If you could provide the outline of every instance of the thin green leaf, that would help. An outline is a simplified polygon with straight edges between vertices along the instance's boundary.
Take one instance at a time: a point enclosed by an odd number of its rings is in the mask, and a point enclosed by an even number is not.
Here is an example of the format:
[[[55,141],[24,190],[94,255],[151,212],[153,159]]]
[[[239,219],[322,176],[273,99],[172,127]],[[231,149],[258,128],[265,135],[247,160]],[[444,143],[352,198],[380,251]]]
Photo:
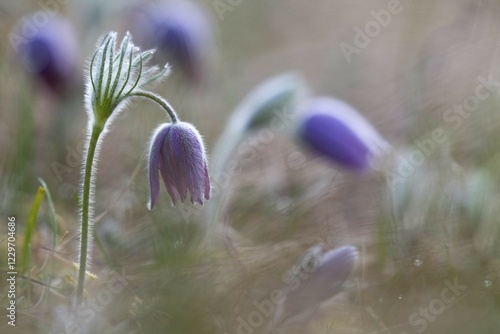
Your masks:
[[[38,180],[45,190],[49,206],[49,219],[50,225],[52,229],[52,243],[51,256],[49,260],[50,261],[52,260],[53,254],[57,245],[57,243],[59,232],[59,227],[57,223],[55,209],[50,192],[45,182],[42,178],[38,178]],[[48,287],[49,293],[48,295],[50,299],[50,291],[52,283],[52,275],[49,275]],[[48,268],[51,268],[52,263],[51,261]]]
[[[30,245],[32,236],[35,229],[39,208],[42,202],[45,195],[45,190],[41,185],[38,190],[32,205],[31,210],[28,217],[27,226],[25,234],[22,254],[20,266],[22,272],[29,269]]]
[[[59,225],[57,224],[55,207],[48,187],[46,183],[42,178],[38,178],[38,180],[45,190],[47,199],[49,206],[49,218],[50,226],[52,230],[53,250],[56,246],[59,233]]]

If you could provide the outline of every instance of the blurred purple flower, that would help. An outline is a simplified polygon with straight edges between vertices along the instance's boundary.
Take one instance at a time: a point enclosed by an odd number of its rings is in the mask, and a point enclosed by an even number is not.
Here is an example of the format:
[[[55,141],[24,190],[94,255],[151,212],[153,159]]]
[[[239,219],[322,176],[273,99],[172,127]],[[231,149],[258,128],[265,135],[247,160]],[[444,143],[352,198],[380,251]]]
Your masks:
[[[192,203],[196,202],[201,204],[210,198],[210,182],[208,173],[207,160],[202,139],[195,127],[188,123],[183,122],[162,124],[154,133],[150,144],[148,169],[150,184],[150,200],[148,205],[149,209],[153,209],[159,196],[159,172],[172,199],[174,206],[178,201],[185,202],[189,190]]]
[[[371,159],[389,148],[389,144],[384,140],[365,118],[349,105],[341,101],[331,98],[323,97],[314,99],[307,104],[304,110],[305,114],[300,122],[299,135],[304,142],[317,152],[338,164],[350,169],[357,170],[363,170],[371,166]]]
[[[186,0],[173,0],[160,4],[153,4],[146,8],[136,21],[138,36],[149,47],[157,48],[160,53],[166,56],[168,61],[172,62],[180,67],[191,80],[197,82],[203,77],[203,57],[211,43],[212,35],[212,26],[204,10],[197,3]]]
[[[37,27],[33,34],[28,37],[19,38],[20,44],[15,46],[15,52],[20,51],[20,59],[27,70],[35,74],[37,78],[46,84],[56,92],[64,91],[75,82],[75,75],[77,74],[78,60],[77,43],[75,34],[72,25],[64,18],[60,16],[54,16],[44,25]],[[24,25],[30,19],[21,21]]]
[[[287,314],[291,316],[300,314],[304,311],[309,310],[318,306],[323,302],[333,297],[342,291],[344,284],[351,274],[355,266],[359,253],[356,247],[352,246],[344,246],[330,250],[321,255],[316,253],[308,263],[302,263],[300,270],[304,272],[298,274],[297,279],[301,280],[298,288],[289,290],[284,301],[284,305],[283,312],[280,316]]]

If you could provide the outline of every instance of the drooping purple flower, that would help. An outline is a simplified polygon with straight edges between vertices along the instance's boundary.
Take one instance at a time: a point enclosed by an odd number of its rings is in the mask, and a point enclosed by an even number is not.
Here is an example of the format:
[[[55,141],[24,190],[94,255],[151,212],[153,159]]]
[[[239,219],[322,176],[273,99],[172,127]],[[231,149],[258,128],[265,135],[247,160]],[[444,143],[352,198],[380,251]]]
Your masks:
[[[289,289],[284,300],[282,312],[291,316],[299,314],[307,310],[317,307],[322,303],[333,297],[342,291],[344,284],[351,274],[355,266],[359,253],[356,247],[352,246],[344,246],[328,251],[321,255],[316,249],[310,260],[301,264],[296,279],[301,283],[294,289]]]
[[[77,73],[78,57],[76,37],[72,26],[67,20],[60,16],[55,16],[47,20],[47,24],[37,26],[33,33],[26,36],[22,34],[26,32],[26,27],[32,20],[29,18],[24,18],[18,25],[20,26],[16,40],[19,43],[13,43],[14,51],[20,53],[19,58],[27,70],[32,73],[54,91],[59,92],[64,91],[75,82],[75,76]]]
[[[150,47],[157,48],[159,52],[165,56],[169,62],[174,63],[174,68],[178,65],[190,79],[196,82],[202,78],[204,57],[212,40],[212,27],[204,10],[197,3],[186,0],[171,0],[161,4],[155,4],[148,6],[136,20],[137,30],[140,39]]]
[[[195,127],[188,123],[184,122],[178,122],[176,123],[166,123],[157,128],[153,135],[151,140],[149,154],[148,169],[150,184],[150,200],[148,205],[149,209],[153,209],[158,199],[160,190],[159,181],[159,174],[160,174],[171,197],[174,205],[178,202],[185,202],[189,190],[192,203],[196,202],[201,204],[210,198],[210,183],[207,164],[207,160],[202,139]]]
[[[350,169],[357,170],[363,170],[367,168],[371,165],[371,159],[389,148],[389,144],[384,140],[366,119],[362,116],[351,106],[341,101],[331,98],[324,97],[311,100],[304,109],[304,114],[301,120],[299,130],[299,135],[306,144],[318,153],[324,156],[338,164]]]

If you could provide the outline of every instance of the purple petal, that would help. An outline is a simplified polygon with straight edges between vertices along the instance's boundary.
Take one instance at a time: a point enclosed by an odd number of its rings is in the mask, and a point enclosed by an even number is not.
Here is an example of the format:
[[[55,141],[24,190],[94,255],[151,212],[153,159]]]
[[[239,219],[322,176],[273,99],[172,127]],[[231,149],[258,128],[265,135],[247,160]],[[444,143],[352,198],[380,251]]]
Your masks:
[[[205,163],[202,144],[201,140],[194,129],[186,127],[185,138],[186,151],[189,152],[186,156],[185,165],[188,172],[187,179],[187,186],[191,195],[191,199],[192,203],[196,202],[203,205],[203,199],[205,191],[205,180],[204,169]]]
[[[204,166],[204,172],[205,180],[204,178],[205,188],[205,199],[208,200],[210,199],[210,195],[211,189],[210,180],[207,163],[205,163]]]
[[[161,150],[162,144],[166,135],[169,131],[169,127],[163,125],[156,130],[152,138],[150,146],[148,164],[148,173],[150,185],[150,197],[148,207],[151,211],[153,209],[156,203],[159,196],[160,187],[159,184],[159,169],[162,162],[161,154]]]
[[[177,162],[175,155],[171,156],[168,150],[170,145],[172,136],[176,133],[176,125],[172,123],[169,127],[169,131],[165,135],[160,148],[160,156],[161,158],[159,167],[162,178],[166,188],[172,200],[174,207],[179,201],[183,202],[181,183],[180,185],[178,182],[179,177],[176,173],[177,169],[175,165]]]
[[[187,166],[184,160],[188,154],[186,151],[183,135],[178,123],[172,126],[172,131],[166,139],[162,148],[162,152],[167,172],[179,194],[181,202],[185,202],[188,189],[186,180],[188,175],[186,170]]]
[[[175,206],[180,199],[180,195],[172,178],[171,174],[165,165],[166,163],[162,156],[162,160],[160,162],[160,172],[166,188],[172,200],[173,205]]]

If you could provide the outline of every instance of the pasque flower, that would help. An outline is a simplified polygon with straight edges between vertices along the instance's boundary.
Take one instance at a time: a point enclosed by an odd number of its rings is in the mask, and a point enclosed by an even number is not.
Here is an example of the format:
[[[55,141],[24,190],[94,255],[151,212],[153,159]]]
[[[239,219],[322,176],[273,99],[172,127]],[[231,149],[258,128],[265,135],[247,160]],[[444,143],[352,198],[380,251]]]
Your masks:
[[[276,316],[279,318],[285,315],[293,316],[314,308],[341,292],[344,284],[351,274],[355,266],[359,253],[356,247],[352,246],[343,246],[323,253],[321,246],[316,246],[309,252],[307,261],[301,261],[299,266],[295,271],[296,279],[301,282],[297,289],[287,289],[284,300]]]
[[[127,33],[118,47],[116,41],[117,34],[113,32],[100,38],[85,75],[87,91],[85,101],[88,117],[88,133],[83,162],[80,205],[81,236],[79,254],[78,282],[76,293],[77,302],[81,303],[84,293],[84,285],[86,269],[90,262],[91,230],[93,223],[93,212],[95,180],[100,146],[112,121],[131,98],[140,97],[147,98],[155,102],[163,108],[170,118],[172,123],[161,126],[155,133],[151,144],[150,159],[151,194],[150,207],[153,207],[158,195],[158,172],[160,171],[174,202],[180,200],[184,201],[189,190],[193,202],[203,203],[203,197],[208,200],[210,187],[205,155],[201,137],[192,125],[180,121],[175,111],[164,97],[145,89],[150,85],[168,75],[169,67],[160,68],[148,65],[148,61],[153,56],[154,50],[142,52],[132,43],[131,36]]]
[[[157,129],[151,139],[148,162],[148,170],[150,185],[150,199],[148,207],[152,209],[155,205],[159,196],[159,174],[160,174],[175,206],[178,201],[185,202],[189,190],[192,203],[196,202],[201,204],[210,197],[210,182],[208,173],[207,160],[202,139],[195,127],[188,123],[183,122],[161,124]]]
[[[362,170],[368,168],[372,163],[372,159],[387,150],[390,146],[364,117],[359,114],[353,107],[337,99],[323,97],[321,98],[316,98],[307,103],[304,109],[304,114],[299,125],[299,137],[315,151],[336,163],[349,169],[358,170]]]
[[[59,92],[68,88],[74,81],[77,71],[77,64],[78,58],[76,37],[72,26],[67,20],[58,15],[49,19],[46,24],[36,28],[32,34],[24,38],[22,34],[18,36],[16,32],[12,34],[13,40],[13,46],[16,52],[19,51],[20,59],[27,70],[32,73],[54,91]],[[19,24],[23,28],[30,23],[30,18],[23,18]]]
[[[171,0],[160,4],[152,4],[139,14],[136,23],[141,40],[149,46],[154,47],[170,61],[179,66],[188,77],[195,82],[200,80],[203,75],[203,58],[206,54],[212,39],[212,28],[207,16],[203,9],[197,3],[187,0]]]

